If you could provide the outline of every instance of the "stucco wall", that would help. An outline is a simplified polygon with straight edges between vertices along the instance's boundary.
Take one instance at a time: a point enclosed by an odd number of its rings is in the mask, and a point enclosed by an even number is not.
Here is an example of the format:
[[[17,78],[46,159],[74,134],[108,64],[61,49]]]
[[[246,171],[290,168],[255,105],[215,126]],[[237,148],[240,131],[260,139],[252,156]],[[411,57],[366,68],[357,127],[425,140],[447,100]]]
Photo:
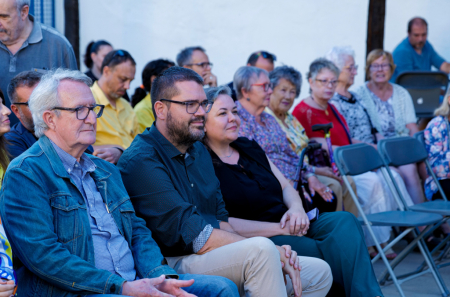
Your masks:
[[[159,58],[175,59],[177,53],[186,46],[201,45],[206,49],[211,62],[214,63],[213,72],[218,76],[219,84],[229,83],[238,67],[244,65],[251,52],[263,49],[276,54],[278,58],[276,65],[286,64],[296,67],[305,76],[309,64],[316,58],[322,56],[334,45],[351,45],[356,52],[356,61],[361,67],[355,82],[355,87],[363,83],[363,78],[368,6],[368,0],[323,0],[319,1],[301,0],[289,0],[271,1],[249,0],[204,1],[196,0],[159,1],[137,0],[80,0],[80,52],[84,53],[86,45],[92,40],[105,39],[112,43],[113,47],[127,49],[137,61],[137,72],[130,94],[134,93],[134,88],[141,84],[140,78],[142,69],[148,61]],[[385,36],[385,49],[392,50],[406,35],[406,23],[412,16],[421,15],[429,21],[430,27],[429,37],[435,48],[445,59],[450,60],[450,40],[447,36],[450,20],[447,15],[450,10],[450,0],[387,0],[387,6]],[[305,79],[300,98],[307,97],[308,89]]]

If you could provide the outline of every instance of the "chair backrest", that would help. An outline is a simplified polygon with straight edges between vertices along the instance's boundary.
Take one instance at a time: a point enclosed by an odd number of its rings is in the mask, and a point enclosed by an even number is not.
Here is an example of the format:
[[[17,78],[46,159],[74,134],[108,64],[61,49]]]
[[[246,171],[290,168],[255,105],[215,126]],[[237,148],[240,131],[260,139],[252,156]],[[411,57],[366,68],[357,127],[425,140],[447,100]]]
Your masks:
[[[378,142],[378,151],[386,165],[396,167],[400,166],[425,161],[428,157],[427,152],[422,144],[415,138],[405,136],[407,137],[395,137],[387,139],[383,139]]]
[[[434,110],[440,106],[440,100],[446,92],[449,81],[448,75],[446,73],[438,71],[413,71],[409,72],[404,72],[399,75],[396,80],[396,83],[407,89],[413,99],[416,115],[419,117],[432,117]]]
[[[334,150],[334,157],[338,167],[341,171],[341,175],[356,175],[364,173],[373,170],[377,169],[383,166],[383,162],[375,148],[367,144],[361,143],[339,147]]]
[[[416,133],[415,132],[414,137],[425,147],[424,131],[420,131]]]

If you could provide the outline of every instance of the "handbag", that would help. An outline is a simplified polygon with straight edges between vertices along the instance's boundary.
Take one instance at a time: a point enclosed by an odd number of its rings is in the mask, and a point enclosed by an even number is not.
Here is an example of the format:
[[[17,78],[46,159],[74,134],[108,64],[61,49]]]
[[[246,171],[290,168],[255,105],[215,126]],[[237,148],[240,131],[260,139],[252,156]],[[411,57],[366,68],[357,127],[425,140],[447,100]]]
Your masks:
[[[328,153],[325,149],[319,148],[321,149],[311,150],[307,152],[307,156],[309,161],[309,165],[317,167],[331,167],[330,159]],[[313,144],[318,142],[314,140],[310,140],[308,144]]]

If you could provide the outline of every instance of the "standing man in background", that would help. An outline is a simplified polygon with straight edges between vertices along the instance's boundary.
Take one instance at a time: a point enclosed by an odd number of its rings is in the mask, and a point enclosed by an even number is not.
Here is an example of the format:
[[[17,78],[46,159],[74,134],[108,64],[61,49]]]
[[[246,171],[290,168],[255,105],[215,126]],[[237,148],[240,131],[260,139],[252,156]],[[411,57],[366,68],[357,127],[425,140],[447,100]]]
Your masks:
[[[201,46],[197,46],[195,47],[188,47],[184,49],[178,54],[176,59],[178,66],[188,68],[193,70],[203,78],[204,82],[204,87],[217,87],[217,77],[211,73],[211,69],[213,64],[209,62],[209,59],[205,52],[207,52]]]
[[[45,25],[35,21],[33,16],[29,14],[30,0],[0,0],[0,70],[0,89],[6,93],[7,87],[11,79],[19,73],[26,70],[39,69],[66,68],[77,70],[77,64],[73,48],[66,38],[54,29]],[[11,113],[10,117],[11,125],[13,125],[19,121],[15,115]],[[11,102],[6,95],[5,105],[10,108]]]
[[[432,66],[446,73],[450,73],[450,63],[446,62],[442,57],[438,55],[431,44],[427,41],[428,25],[425,19],[419,17],[415,17],[408,22],[408,37],[403,40],[395,49],[393,53],[394,63],[396,64],[396,68],[390,81],[394,83],[399,74],[406,71],[430,71]]]

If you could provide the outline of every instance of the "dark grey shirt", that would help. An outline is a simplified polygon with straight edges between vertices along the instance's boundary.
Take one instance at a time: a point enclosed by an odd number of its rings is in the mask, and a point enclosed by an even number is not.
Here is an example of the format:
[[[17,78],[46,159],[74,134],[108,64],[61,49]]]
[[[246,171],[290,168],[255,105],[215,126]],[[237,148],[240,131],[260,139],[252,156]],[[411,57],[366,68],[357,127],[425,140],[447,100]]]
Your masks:
[[[136,279],[136,274],[133,256],[126,240],[120,233],[111,214],[110,214],[94,181],[90,174],[91,172],[95,171],[96,167],[93,161],[83,154],[79,163],[74,157],[63,150],[55,144],[51,142],[62,162],[64,167],[83,196],[86,204],[91,230],[95,255],[95,267],[106,270],[116,274],[128,281],[132,281]]]
[[[10,101],[7,95],[7,88],[12,78],[21,72],[36,69],[52,69],[62,67],[77,70],[77,64],[73,48],[66,38],[54,29],[38,22],[34,22],[34,17],[31,15],[28,16],[33,23],[33,28],[28,38],[14,56],[4,44],[0,41],[0,88],[6,96],[6,105],[10,107]],[[12,112],[10,118],[12,125],[19,121]]]

